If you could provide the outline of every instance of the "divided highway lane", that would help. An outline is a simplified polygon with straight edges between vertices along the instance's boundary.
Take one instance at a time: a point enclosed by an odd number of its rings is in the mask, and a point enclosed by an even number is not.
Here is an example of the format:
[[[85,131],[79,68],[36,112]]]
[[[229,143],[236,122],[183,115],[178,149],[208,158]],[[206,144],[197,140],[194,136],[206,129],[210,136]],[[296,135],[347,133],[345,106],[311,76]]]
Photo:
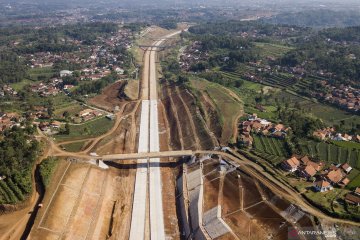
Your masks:
[[[160,167],[160,158],[150,158],[149,189],[150,211],[150,223],[151,239],[165,239],[165,235],[163,215],[162,190],[161,176]],[[158,116],[158,105],[157,100],[150,100],[150,152],[160,152],[159,141]]]
[[[135,240],[144,239],[145,230],[146,210],[147,186],[147,179],[148,175],[147,170],[147,159],[138,159],[136,175],[135,184],[135,189],[134,193],[131,223],[130,235],[129,240]],[[142,100],[141,114],[140,129],[139,140],[138,153],[148,153],[149,137],[149,100]]]
[[[165,240],[164,216],[162,198],[162,183],[161,179],[160,158],[150,158],[149,175],[149,189],[150,211],[150,235],[152,240]],[[150,152],[160,152],[159,132],[158,109],[157,79],[156,74],[157,69],[156,64],[156,47],[161,45],[167,38],[174,36],[182,32],[180,31],[173,33],[168,35],[155,43],[150,54],[149,72],[150,104]]]

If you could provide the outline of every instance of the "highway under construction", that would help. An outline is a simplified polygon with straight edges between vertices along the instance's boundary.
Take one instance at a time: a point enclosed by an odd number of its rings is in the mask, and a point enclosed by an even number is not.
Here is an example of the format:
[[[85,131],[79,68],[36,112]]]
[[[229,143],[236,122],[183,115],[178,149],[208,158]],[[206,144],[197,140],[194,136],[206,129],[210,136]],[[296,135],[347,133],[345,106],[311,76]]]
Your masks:
[[[148,37],[155,42],[141,44],[144,48],[142,59],[142,76],[139,82],[139,99],[135,101],[124,101],[119,103],[119,111],[115,113],[114,127],[107,133],[102,136],[91,138],[81,152],[68,152],[50,138],[39,132],[39,139],[47,143],[48,149],[47,156],[55,156],[61,160],[51,184],[46,193],[31,229],[28,239],[129,239],[133,240],[198,239],[215,239],[219,240],[238,239],[286,239],[288,227],[314,226],[313,216],[327,221],[360,226],[360,224],[352,221],[330,217],[309,203],[291,187],[280,180],[262,166],[240,154],[235,148],[221,147],[216,135],[204,121],[199,121],[194,97],[186,89],[166,83],[160,85],[159,80],[161,72],[157,63],[157,53],[167,41],[176,41],[179,34],[188,28],[184,26],[181,30],[163,32],[155,37]],[[151,30],[146,30],[146,34],[151,34]]]
[[[139,159],[136,175],[135,188],[133,202],[132,219],[129,239],[134,240],[145,238],[146,211],[147,199],[149,199],[150,225],[150,239],[165,239],[165,232],[164,228],[162,195],[161,184],[160,158],[152,158]],[[145,51],[144,60],[143,80],[141,86],[141,98],[142,100],[139,141],[138,150],[139,153],[155,153],[160,151],[159,140],[158,102],[157,85],[155,56],[156,52],[154,50],[164,42],[167,37],[171,37],[181,32],[175,32],[154,43],[154,45]]]

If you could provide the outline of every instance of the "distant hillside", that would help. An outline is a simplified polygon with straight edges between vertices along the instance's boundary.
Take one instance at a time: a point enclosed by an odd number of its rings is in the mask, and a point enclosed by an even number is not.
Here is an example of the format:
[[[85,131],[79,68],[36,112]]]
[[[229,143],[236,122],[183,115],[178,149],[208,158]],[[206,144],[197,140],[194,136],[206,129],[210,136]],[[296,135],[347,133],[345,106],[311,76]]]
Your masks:
[[[344,11],[319,10],[318,10],[307,11],[294,13],[284,13],[262,20],[268,23],[277,24],[284,24],[302,26],[318,28],[340,27],[355,26],[360,25],[360,13],[351,11],[346,12]]]

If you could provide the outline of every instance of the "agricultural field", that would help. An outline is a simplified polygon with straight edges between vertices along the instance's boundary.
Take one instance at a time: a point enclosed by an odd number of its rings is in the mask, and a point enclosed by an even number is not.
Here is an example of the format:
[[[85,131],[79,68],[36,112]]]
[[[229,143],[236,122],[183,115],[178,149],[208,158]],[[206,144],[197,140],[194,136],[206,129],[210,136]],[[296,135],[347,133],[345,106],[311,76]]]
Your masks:
[[[111,129],[114,123],[114,121],[112,121],[104,117],[101,117],[101,118],[81,124],[76,124],[70,125],[70,134],[68,135],[56,135],[54,136],[56,140],[56,141],[61,142],[71,140],[78,140],[99,136],[103,134],[104,134]]]
[[[285,54],[293,49],[294,48],[278,44],[269,43],[255,42],[255,46],[260,50],[260,54],[262,57],[266,57],[270,56],[276,58],[283,56]]]
[[[332,143],[336,145],[341,147],[348,148],[355,150],[360,150],[360,143],[350,141],[346,142],[348,141],[332,141]]]
[[[42,68],[36,68],[30,69],[28,73],[29,75],[28,79],[35,81],[41,80],[42,81],[47,80],[51,78],[56,74],[57,74],[53,69],[52,67],[44,67]]]
[[[3,180],[0,180],[0,204],[10,204],[25,200],[25,198],[26,192],[21,189],[20,188],[11,178],[7,178]]]
[[[18,91],[22,90],[25,86],[36,83],[38,81],[44,81],[48,80],[53,77],[56,73],[51,67],[46,67],[44,68],[38,68],[30,69],[28,72],[28,77],[24,78],[21,82],[14,83],[9,85],[15,90]]]
[[[321,78],[314,76],[310,76],[304,79],[297,81],[292,79],[289,75],[281,73],[270,77],[263,81],[262,84],[252,82],[244,80],[244,84],[237,91],[244,101],[245,105],[245,111],[251,113],[258,113],[260,117],[265,118],[270,120],[275,118],[276,116],[275,112],[267,111],[263,114],[250,105],[255,105],[254,98],[256,94],[260,93],[262,88],[264,88],[264,84],[271,87],[270,96],[265,98],[264,107],[269,106],[275,106],[279,103],[284,104],[284,103],[293,108],[295,105],[300,106],[303,111],[315,117],[322,119],[326,124],[331,125],[344,123],[343,126],[346,129],[350,129],[360,123],[360,116],[349,113],[345,111],[329,105],[320,103],[316,100],[300,95],[298,92],[305,88],[309,88],[312,82],[321,80]],[[232,80],[243,80],[242,76],[245,71],[256,72],[251,66],[242,66],[235,72],[220,72],[225,77]]]
[[[306,141],[301,146],[303,153],[307,154],[312,157],[319,157],[319,159],[324,161],[329,164],[336,163],[334,164],[343,163],[348,163],[354,168],[360,169],[360,151],[347,148],[340,147],[333,144],[326,143],[324,142]]]
[[[244,111],[250,114],[255,113],[261,118],[276,121],[277,119],[277,115],[276,108],[273,103],[267,104],[266,103],[262,105],[267,111],[263,112],[255,108],[256,105],[255,98],[257,96],[265,94],[267,96],[275,92],[280,91],[279,89],[253,82],[241,79],[241,77],[235,74],[231,73],[221,72],[225,77],[234,81],[239,79],[243,80],[243,85],[239,88],[234,88],[236,87],[231,88],[242,100],[244,103]]]
[[[355,188],[360,186],[360,174],[359,174],[354,178],[353,179],[348,185],[347,188],[351,189],[355,189]]]
[[[337,108],[314,101],[314,100],[285,91],[278,91],[272,94],[271,98],[266,99],[266,104],[271,104],[276,105],[276,100],[280,103],[286,103],[290,107],[294,107],[295,105],[299,106],[301,110],[305,113],[320,119],[324,121],[324,123],[331,126],[335,124],[340,125],[343,120],[344,125],[342,126],[346,129],[350,129],[357,124],[360,124],[360,116],[352,114]]]
[[[289,153],[287,151],[285,147],[285,142],[282,140],[271,137],[262,136],[262,135],[253,134],[254,144],[254,152],[261,157],[262,157],[269,161],[274,165],[276,165],[288,157],[289,157]]]

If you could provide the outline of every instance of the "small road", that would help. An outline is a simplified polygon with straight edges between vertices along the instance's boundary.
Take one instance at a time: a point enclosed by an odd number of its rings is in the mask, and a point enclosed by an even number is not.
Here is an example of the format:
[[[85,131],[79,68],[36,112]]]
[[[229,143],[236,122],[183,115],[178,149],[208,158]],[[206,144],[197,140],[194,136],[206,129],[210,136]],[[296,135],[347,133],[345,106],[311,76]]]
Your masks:
[[[150,152],[125,154],[117,154],[98,156],[95,157],[84,154],[69,153],[65,152],[54,154],[57,156],[69,157],[87,159],[97,159],[109,161],[119,161],[139,159],[160,158],[172,157],[193,156],[197,154],[211,154],[218,155],[235,163],[240,165],[241,169],[255,177],[263,184],[271,189],[275,193],[285,198],[298,206],[303,210],[313,215],[322,219],[325,219],[331,222],[348,224],[356,226],[360,226],[360,223],[349,220],[336,218],[329,216],[310,204],[300,196],[298,192],[285,185],[265,171],[257,164],[244,157],[244,156],[232,150],[228,153],[220,151],[205,151],[182,150],[178,151]]]

